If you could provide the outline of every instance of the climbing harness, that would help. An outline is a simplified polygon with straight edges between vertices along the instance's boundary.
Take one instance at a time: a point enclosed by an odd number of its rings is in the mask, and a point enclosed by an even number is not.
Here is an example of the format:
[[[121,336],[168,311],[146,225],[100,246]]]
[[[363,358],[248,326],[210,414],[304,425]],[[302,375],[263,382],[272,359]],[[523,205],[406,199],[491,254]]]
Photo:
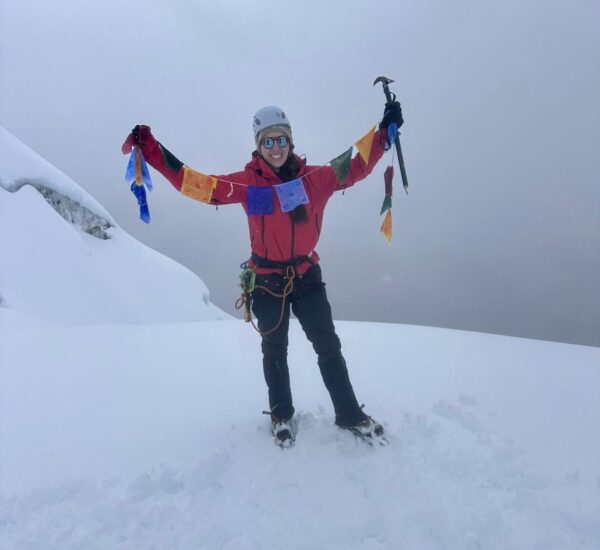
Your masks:
[[[248,266],[248,261],[241,264],[242,271],[240,274],[240,286],[242,289],[242,294],[236,301],[235,306],[238,310],[244,307],[244,320],[251,323],[253,327],[261,336],[265,336],[277,330],[281,325],[284,315],[287,297],[292,293],[293,289],[296,272],[293,265],[287,264],[277,264],[284,266],[286,283],[281,293],[277,293],[262,285],[256,285],[256,273],[253,268]],[[251,307],[252,293],[258,289],[264,291],[276,298],[281,298],[281,310],[279,319],[275,326],[269,330],[264,332],[257,327],[252,318]]]

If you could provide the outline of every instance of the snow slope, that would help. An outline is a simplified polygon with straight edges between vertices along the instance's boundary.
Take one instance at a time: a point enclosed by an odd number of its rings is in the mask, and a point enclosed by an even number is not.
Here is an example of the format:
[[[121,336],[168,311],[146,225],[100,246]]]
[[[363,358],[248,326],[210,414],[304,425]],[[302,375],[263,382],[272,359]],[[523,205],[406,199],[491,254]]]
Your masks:
[[[202,281],[193,273],[135,240],[122,230],[102,207],[78,185],[0,127],[0,324],[6,316],[15,317],[17,312],[56,323],[76,325],[80,324],[158,322],[189,320],[225,319],[230,317],[210,303],[208,290]],[[132,212],[137,208],[132,195]]]
[[[295,321],[291,323],[289,360],[299,424],[296,447],[283,451],[273,445],[263,411],[267,404],[258,335],[244,322],[228,318],[210,303],[205,285],[187,270],[133,240],[117,226],[106,211],[74,183],[0,129],[0,548],[14,550],[91,550],[308,549],[531,550],[600,549],[600,399],[600,349],[456,331],[386,324],[337,323],[356,392],[369,414],[384,422],[393,443],[385,448],[372,448],[333,426],[333,411],[319,375],[313,350]]]
[[[300,421],[296,447],[282,451],[270,441],[267,418],[260,414],[266,403],[258,336],[242,321],[13,329],[3,349],[0,388],[0,547],[19,549],[151,549],[389,548],[394,549],[598,549],[600,545],[600,449],[597,427],[600,416],[600,349],[424,327],[344,322],[337,324],[355,387],[368,412],[385,422],[393,443],[388,448],[372,448],[332,426],[333,412],[320,379],[313,352],[296,322],[292,322],[290,359],[293,388]]]

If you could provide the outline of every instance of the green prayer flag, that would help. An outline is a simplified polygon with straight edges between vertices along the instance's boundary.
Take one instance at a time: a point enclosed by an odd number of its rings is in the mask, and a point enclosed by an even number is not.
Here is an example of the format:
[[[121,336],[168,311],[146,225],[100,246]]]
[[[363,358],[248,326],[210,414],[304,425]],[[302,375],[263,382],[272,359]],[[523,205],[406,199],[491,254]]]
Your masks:
[[[384,199],[380,214],[381,215],[392,207],[392,199],[391,195],[386,195]]]
[[[339,182],[342,183],[346,177],[349,171],[350,167],[350,162],[352,154],[352,146],[347,151],[331,161],[329,161]]]
[[[170,169],[177,172],[185,165],[161,144],[159,144],[165,162]]]

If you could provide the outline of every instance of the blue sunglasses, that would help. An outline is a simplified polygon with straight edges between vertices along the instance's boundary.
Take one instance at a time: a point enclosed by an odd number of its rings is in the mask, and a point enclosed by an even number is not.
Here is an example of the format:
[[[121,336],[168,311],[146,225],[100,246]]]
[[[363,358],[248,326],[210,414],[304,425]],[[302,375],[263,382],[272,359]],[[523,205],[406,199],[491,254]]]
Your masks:
[[[277,137],[266,137],[262,139],[261,144],[267,149],[272,149],[276,142],[280,148],[286,147],[289,143],[289,139],[286,135],[282,135]]]

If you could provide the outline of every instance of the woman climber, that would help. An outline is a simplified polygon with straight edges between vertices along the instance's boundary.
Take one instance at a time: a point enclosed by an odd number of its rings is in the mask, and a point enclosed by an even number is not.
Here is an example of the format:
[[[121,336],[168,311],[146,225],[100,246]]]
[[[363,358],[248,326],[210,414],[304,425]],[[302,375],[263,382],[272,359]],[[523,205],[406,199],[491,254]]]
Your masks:
[[[140,147],[147,162],[162,174],[181,193],[191,198],[213,205],[241,203],[248,217],[251,255],[244,267],[253,284],[248,290],[248,303],[257,320],[262,339],[263,368],[268,392],[271,427],[275,443],[283,447],[293,445],[295,438],[294,412],[287,359],[288,335],[290,309],[294,313],[318,356],[318,366],[334,407],[336,424],[368,440],[384,438],[383,426],[364,413],[356,398],[334,326],[317,253],[315,249],[321,232],[325,205],[334,192],[348,188],[368,176],[389,145],[388,126],[393,123],[399,128],[403,122],[400,104],[395,101],[386,104],[383,119],[375,132],[365,159],[359,153],[352,159],[348,150],[346,168],[336,170],[331,166],[311,166],[295,154],[291,124],[283,110],[274,106],[262,107],[252,119],[256,150],[242,171],[220,176],[205,175],[186,166],[155,139],[149,126],[141,125],[135,127],[125,142]]]

